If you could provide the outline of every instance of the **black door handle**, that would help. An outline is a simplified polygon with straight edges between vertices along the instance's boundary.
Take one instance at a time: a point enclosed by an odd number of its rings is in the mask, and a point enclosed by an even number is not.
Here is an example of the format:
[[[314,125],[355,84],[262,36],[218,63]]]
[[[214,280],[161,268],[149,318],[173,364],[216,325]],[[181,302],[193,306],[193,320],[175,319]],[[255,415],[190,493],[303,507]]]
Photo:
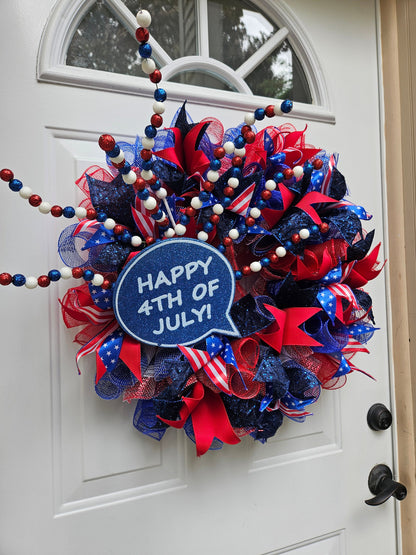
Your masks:
[[[365,500],[365,504],[372,506],[380,505],[386,501],[392,496],[401,501],[407,496],[407,490],[405,486],[399,482],[392,480],[392,473],[389,467],[383,464],[378,464],[370,472],[368,480],[368,485],[371,492],[375,497],[371,499]]]
[[[370,428],[375,431],[380,431],[388,429],[392,423],[392,415],[386,406],[380,403],[378,403],[371,406],[367,414],[367,422]]]

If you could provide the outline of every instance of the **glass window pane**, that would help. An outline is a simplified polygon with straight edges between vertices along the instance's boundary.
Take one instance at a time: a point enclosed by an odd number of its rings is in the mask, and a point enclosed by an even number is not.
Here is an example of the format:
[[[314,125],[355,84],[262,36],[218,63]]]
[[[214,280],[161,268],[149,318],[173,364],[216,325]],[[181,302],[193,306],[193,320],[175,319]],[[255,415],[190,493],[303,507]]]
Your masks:
[[[200,71],[186,71],[177,74],[169,79],[171,81],[186,84],[211,88],[222,90],[235,91],[237,90],[230,85],[230,84],[220,80],[217,76]]]
[[[106,7],[102,2],[97,2],[86,15],[75,32],[67,53],[66,65],[68,65],[124,74],[143,76],[140,64],[140,59],[137,42]]]
[[[169,55],[173,59],[197,54],[197,36],[196,13],[196,0],[150,0],[145,3],[144,7],[153,15],[152,20],[149,30],[153,36],[162,47]],[[134,15],[137,13],[139,4],[136,0],[123,0],[124,4],[130,9]]]
[[[298,102],[311,103],[311,97],[305,74],[298,59],[290,46],[289,42],[286,39],[279,47],[247,76],[245,80],[254,94],[273,98],[290,99],[294,100]]]
[[[245,61],[277,31],[278,27],[263,15],[257,7],[245,0],[208,0],[209,41],[210,57],[221,61],[236,70]]]

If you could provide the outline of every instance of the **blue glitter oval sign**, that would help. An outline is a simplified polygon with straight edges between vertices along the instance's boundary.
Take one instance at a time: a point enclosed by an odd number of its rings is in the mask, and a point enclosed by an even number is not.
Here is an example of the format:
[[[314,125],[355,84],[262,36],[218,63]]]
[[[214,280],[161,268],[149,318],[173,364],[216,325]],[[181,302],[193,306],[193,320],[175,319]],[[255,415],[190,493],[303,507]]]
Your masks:
[[[183,238],[165,240],[145,249],[133,258],[122,271],[115,286],[114,297],[114,310],[117,320],[124,331],[137,340],[148,344],[169,347],[193,344],[214,332],[234,336],[240,336],[229,314],[235,291],[235,277],[231,266],[226,258],[213,246],[194,239]]]

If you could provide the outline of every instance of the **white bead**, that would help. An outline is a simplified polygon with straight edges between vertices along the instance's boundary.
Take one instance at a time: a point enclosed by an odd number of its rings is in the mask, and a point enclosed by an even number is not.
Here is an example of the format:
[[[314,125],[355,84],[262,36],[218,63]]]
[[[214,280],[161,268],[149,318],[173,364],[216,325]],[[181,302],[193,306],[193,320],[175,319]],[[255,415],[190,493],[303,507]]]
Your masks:
[[[162,187],[155,192],[157,197],[160,199],[163,199],[167,197],[167,190],[164,188]]]
[[[124,153],[120,148],[120,154],[115,157],[109,157],[110,161],[114,163],[118,164],[122,163],[125,159]]]
[[[261,212],[258,208],[254,207],[250,209],[250,216],[255,219],[259,218],[261,214]]]
[[[243,148],[236,148],[234,152],[235,155],[237,156],[244,157],[246,154],[246,150],[243,146]]]
[[[26,277],[25,287],[29,289],[33,289],[37,287],[38,283],[37,278],[32,276],[28,276],[30,277]]]
[[[116,224],[115,220],[111,218],[107,218],[104,222],[103,224],[106,229],[110,230],[114,229],[114,228]]]
[[[63,267],[59,270],[61,275],[61,278],[64,279],[70,279],[72,276],[72,268],[66,266],[64,267]]]
[[[175,235],[175,232],[173,228],[168,228],[165,232],[164,234],[166,236],[164,237],[171,238]]]
[[[197,235],[198,240],[206,242],[208,239],[208,233],[207,233],[204,231],[200,231]]]
[[[145,136],[145,137],[142,138],[142,144],[143,148],[149,150],[153,149],[155,142],[153,138],[149,138]]]
[[[273,191],[276,189],[276,182],[274,180],[270,179],[265,182],[265,186],[266,190]]]
[[[254,124],[255,122],[255,117],[254,113],[246,113],[244,117],[244,120],[245,124],[250,126]]]
[[[222,204],[216,204],[212,207],[214,214],[221,215],[224,211],[224,206],[223,208]]]
[[[104,276],[100,274],[94,274],[94,276],[91,282],[94,286],[100,286],[103,284],[104,280]]]
[[[179,236],[181,236],[185,234],[186,232],[186,226],[185,226],[181,224],[177,224],[174,229],[175,234]]]
[[[225,151],[227,154],[231,154],[234,152],[235,148],[234,142],[228,141],[224,143],[223,147]]]
[[[150,26],[151,22],[151,17],[150,13],[146,10],[139,10],[137,14],[136,13],[136,18],[138,25],[142,27],[146,27]]]
[[[141,176],[144,180],[148,181],[149,180],[153,177],[153,173],[152,170],[142,170],[141,172]]]
[[[240,235],[238,230],[234,228],[232,228],[229,232],[228,234],[230,238],[234,240],[238,239],[239,235]]]
[[[137,236],[132,236],[131,241],[131,245],[134,247],[138,247],[142,244],[142,240],[141,237]]]
[[[301,239],[308,239],[310,235],[310,233],[308,229],[304,228],[299,231],[299,235]]]
[[[254,261],[250,264],[250,268],[252,272],[259,272],[262,268],[261,263],[258,261]]]
[[[219,174],[218,172],[213,170],[209,170],[207,173],[207,180],[213,183],[215,183],[219,178]]]
[[[227,183],[230,187],[234,189],[238,187],[240,182],[239,182],[238,178],[232,177],[230,177],[227,182]]]
[[[275,252],[278,257],[284,257],[286,254],[286,249],[282,246],[280,246],[276,248]]]
[[[294,176],[297,178],[299,178],[303,176],[304,171],[302,166],[295,166],[293,169]]]
[[[44,201],[39,205],[38,210],[43,214],[48,214],[51,210],[52,206],[49,202],[45,201]]]
[[[85,207],[79,206],[75,208],[75,213],[76,217],[80,219],[84,219],[86,217],[87,213],[87,211]]]
[[[274,107],[274,113],[276,116],[280,116],[284,114],[283,113],[281,110],[279,105],[277,103]]]
[[[159,114],[163,114],[165,111],[165,107],[163,102],[157,101],[153,103],[153,109],[154,113]]]
[[[153,197],[149,196],[143,203],[145,208],[148,210],[153,210],[156,208],[157,204],[157,200]]]
[[[191,206],[195,209],[197,210],[201,208],[203,204],[203,202],[198,198],[200,197],[196,196],[191,199]]]
[[[134,184],[137,178],[136,173],[132,170],[130,170],[128,174],[122,174],[122,178],[125,183],[128,184]]]
[[[32,194],[32,190],[31,188],[27,186],[24,186],[20,189],[19,194],[23,199],[29,199]]]
[[[149,75],[150,74],[154,72],[156,68],[156,65],[153,59],[149,58],[146,58],[142,60],[141,67],[143,72]]]

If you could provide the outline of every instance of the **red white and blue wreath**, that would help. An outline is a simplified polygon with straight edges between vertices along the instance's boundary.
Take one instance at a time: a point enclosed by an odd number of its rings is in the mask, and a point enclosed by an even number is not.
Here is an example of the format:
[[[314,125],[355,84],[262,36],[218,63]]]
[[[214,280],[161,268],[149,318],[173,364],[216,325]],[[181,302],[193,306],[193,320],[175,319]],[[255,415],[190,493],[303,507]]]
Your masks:
[[[1,273],[0,284],[36,288],[61,279],[84,278],[85,284],[69,289],[61,302],[64,323],[69,327],[82,326],[75,339],[81,346],[76,357],[77,365],[84,355],[95,354],[96,363],[95,389],[99,397],[137,402],[133,423],[143,433],[160,441],[168,427],[181,428],[196,444],[197,455],[237,442],[247,434],[262,442],[275,435],[285,417],[302,423],[323,390],[343,387],[348,374],[357,369],[352,361],[357,352],[368,352],[364,345],[375,332],[371,298],[362,288],[381,271],[378,256],[380,245],[371,250],[374,232],[365,233],[360,222],[371,218],[364,209],[345,199],[347,192],[346,181],[337,168],[337,157],[305,143],[305,131],[286,123],[256,131],[254,122],[291,112],[291,100],[246,114],[244,123],[228,130],[213,116],[193,124],[183,105],[169,128],[162,128],[166,91],[158,85],[162,75],[151,58],[152,50],[148,42],[150,14],[142,9],[137,15],[137,36],[143,69],[156,86],[151,122],[133,144],[115,141],[111,135],[101,135],[99,145],[106,152],[108,168],[90,167],[76,183],[86,196],[78,207],[51,205],[13,176],[12,170],[2,169],[0,177],[41,212],[79,220],[61,233],[58,248],[65,267],[37,278]]]

